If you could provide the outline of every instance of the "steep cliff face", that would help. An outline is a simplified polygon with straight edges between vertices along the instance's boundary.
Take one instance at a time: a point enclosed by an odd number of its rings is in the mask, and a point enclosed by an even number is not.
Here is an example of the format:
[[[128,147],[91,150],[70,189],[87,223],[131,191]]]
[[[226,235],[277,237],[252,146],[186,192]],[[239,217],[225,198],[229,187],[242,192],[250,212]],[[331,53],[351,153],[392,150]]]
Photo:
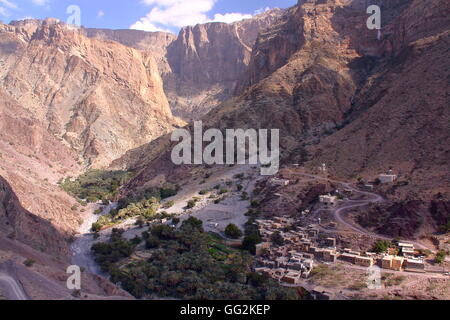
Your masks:
[[[161,74],[165,74],[170,72],[170,67],[167,60],[167,48],[176,40],[177,36],[171,33],[163,32],[148,32],[137,30],[117,30],[103,29],[85,28],[81,30],[87,37],[105,41],[114,41],[138,50],[150,52],[154,58]]]
[[[222,102],[231,97],[238,80],[241,78],[249,63],[252,49],[258,34],[276,22],[282,16],[284,11],[280,9],[274,9],[249,19],[230,24],[220,23],[213,23],[203,24],[192,27],[186,27],[181,30],[177,38],[168,48],[167,56],[171,71],[163,74],[166,91],[174,114],[188,120],[198,119]]]
[[[69,245],[66,238],[62,235],[59,232],[50,222],[35,215],[23,208],[14,192],[8,182],[0,176],[0,231],[11,239],[16,239],[38,250],[46,251],[60,257],[67,253]]]
[[[176,122],[171,113],[155,61],[150,54],[141,52],[116,43],[87,38],[77,31],[68,29],[64,24],[49,19],[41,22],[29,21],[0,26],[0,63],[2,67],[0,73],[0,86],[32,114],[33,118],[45,124],[53,135],[62,139],[81,155],[81,159],[94,166],[104,166],[130,149],[148,142],[169,131]]]
[[[408,5],[399,15],[383,28],[381,43],[384,50],[383,55],[372,70],[370,75],[355,96],[343,129],[322,140],[320,144],[310,148],[311,164],[325,163],[329,164],[334,174],[349,177],[361,176],[371,180],[378,174],[386,171],[391,167],[407,184],[396,188],[388,193],[391,198],[431,199],[440,192],[449,198],[449,169],[450,151],[448,147],[450,136],[448,125],[450,118],[448,81],[450,57],[447,52],[450,35],[449,3],[445,1],[407,1]]]
[[[391,165],[401,172],[409,183],[409,187],[398,189],[394,197],[429,198],[439,190],[448,197],[449,149],[445,144],[449,139],[448,60],[449,4],[441,0],[428,2],[404,0],[370,2],[381,6],[383,30],[370,30],[366,27],[368,2],[361,0],[301,0],[296,7],[289,9],[285,15],[259,36],[251,56],[246,76],[238,83],[237,95],[203,118],[207,126],[217,128],[277,128],[281,130],[281,145],[286,163],[305,163],[311,167],[326,162],[336,176],[351,178],[360,175],[369,176],[388,169]],[[145,150],[157,150],[144,157],[135,157],[134,166],[143,168],[126,189],[132,191],[164,173],[166,178],[173,180],[190,173],[190,168],[170,166],[170,153],[157,151],[171,146],[166,137]]]
[[[3,188],[4,209],[2,217],[2,227],[4,234],[18,239],[35,248],[55,255],[62,256],[68,253],[68,238],[78,228],[81,215],[78,210],[71,210],[71,207],[77,202],[57,187],[57,181],[64,177],[77,175],[81,171],[81,167],[77,164],[77,155],[67,146],[48,132],[46,125],[33,118],[29,111],[21,106],[7,94],[0,89],[0,172]]]

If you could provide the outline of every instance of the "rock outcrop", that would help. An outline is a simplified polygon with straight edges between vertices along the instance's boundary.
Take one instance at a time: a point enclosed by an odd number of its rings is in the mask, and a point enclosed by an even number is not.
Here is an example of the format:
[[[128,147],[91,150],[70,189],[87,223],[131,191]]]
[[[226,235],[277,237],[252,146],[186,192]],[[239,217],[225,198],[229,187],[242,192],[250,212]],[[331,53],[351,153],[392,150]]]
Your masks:
[[[104,166],[127,151],[150,141],[171,130],[173,125],[178,123],[172,116],[169,105],[163,90],[163,85],[156,63],[151,54],[142,52],[113,42],[106,42],[85,37],[82,33],[54,20],[48,19],[44,21],[27,21],[0,26],[0,63],[2,67],[0,73],[0,87],[31,113],[34,118],[45,124],[54,136],[62,139],[80,154],[80,158],[91,166]]]
[[[167,57],[171,72],[163,74],[165,89],[174,114],[186,120],[197,120],[233,95],[236,85],[243,75],[249,63],[253,46],[259,33],[277,22],[285,11],[280,9],[273,9],[252,18],[230,24],[222,23],[209,23],[183,28],[174,42],[169,45]]]
[[[376,1],[382,8],[382,31],[369,30],[365,24],[368,18],[366,1],[360,0],[301,0],[296,7],[291,8],[277,22],[259,36],[251,56],[248,71],[237,87],[237,95],[203,118],[206,126],[223,129],[230,128],[276,128],[281,130],[282,155],[286,163],[303,163],[312,168],[326,162],[334,175],[349,179],[359,176],[371,177],[392,167],[401,173],[409,185],[396,191],[394,197],[416,199],[429,199],[439,192],[449,197],[449,151],[445,144],[450,138],[448,129],[449,117],[448,85],[449,69],[448,41],[450,25],[448,14],[449,5],[445,1],[437,0],[429,2],[404,0],[388,1]],[[189,174],[189,168],[170,166],[170,151],[156,152],[151,155],[128,157],[138,160],[131,165],[143,169],[129,185],[128,190],[138,188],[164,172],[168,180],[180,178],[180,174]],[[164,150],[171,146],[167,138],[158,140],[156,144],[140,150]]]

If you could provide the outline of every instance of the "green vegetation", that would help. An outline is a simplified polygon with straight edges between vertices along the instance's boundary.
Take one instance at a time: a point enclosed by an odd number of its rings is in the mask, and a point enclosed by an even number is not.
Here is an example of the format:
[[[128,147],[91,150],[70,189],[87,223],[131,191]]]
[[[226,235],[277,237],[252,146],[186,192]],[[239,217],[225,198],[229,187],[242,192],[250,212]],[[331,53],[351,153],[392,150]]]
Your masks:
[[[133,173],[125,171],[90,170],[73,181],[69,178],[63,181],[60,185],[63,190],[77,198],[81,199],[85,199],[89,202],[95,203],[101,200],[106,201],[112,200],[117,195],[117,191],[121,185],[129,181],[132,177]]]
[[[100,243],[93,246],[92,250],[103,271],[108,272],[111,276],[111,280],[115,283],[121,283],[122,287],[138,298],[148,295],[181,299],[200,300],[216,300],[220,299],[229,300],[261,300],[265,299],[280,300],[297,299],[298,295],[295,290],[281,287],[274,281],[265,277],[253,274],[250,269],[253,262],[252,257],[244,252],[226,247],[220,239],[203,231],[202,222],[194,217],[185,221],[178,230],[165,225],[154,226],[141,235],[146,240],[145,248],[151,251],[151,257],[147,259],[130,258],[137,247],[133,242],[124,240],[120,231],[115,231],[108,243]]]
[[[24,265],[28,267],[31,267],[37,262],[33,259],[29,258],[24,261]]]
[[[176,203],[172,200],[168,201],[163,205],[163,208],[168,209],[174,206],[175,204]]]
[[[117,209],[113,210],[108,214],[100,217],[97,222],[92,225],[92,232],[98,232],[105,228],[107,228],[121,223],[129,218],[140,217],[149,222],[160,219],[168,218],[172,217],[165,212],[157,213],[161,206],[160,201],[174,195],[178,192],[178,187],[168,185],[161,188],[149,188],[136,194],[130,195],[119,200]],[[165,208],[173,202],[169,201],[165,204]]]
[[[197,202],[194,200],[189,200],[187,204],[187,208],[190,209],[194,208],[195,207]]]
[[[285,245],[284,244],[284,240],[279,231],[276,231],[271,237],[272,242],[276,245],[281,246]]]
[[[243,180],[245,178],[245,174],[243,173],[239,173],[241,174],[237,174],[234,176],[234,180],[235,179]]]
[[[225,235],[230,238],[233,239],[237,239],[241,237],[242,237],[243,233],[242,232],[235,224],[230,224],[226,227],[225,231]]]
[[[385,240],[378,240],[375,244],[373,250],[373,251],[377,253],[381,253],[385,252],[394,245],[389,241]]]
[[[447,254],[444,250],[440,250],[436,255],[435,262],[438,264],[442,264],[444,262],[447,255]]]

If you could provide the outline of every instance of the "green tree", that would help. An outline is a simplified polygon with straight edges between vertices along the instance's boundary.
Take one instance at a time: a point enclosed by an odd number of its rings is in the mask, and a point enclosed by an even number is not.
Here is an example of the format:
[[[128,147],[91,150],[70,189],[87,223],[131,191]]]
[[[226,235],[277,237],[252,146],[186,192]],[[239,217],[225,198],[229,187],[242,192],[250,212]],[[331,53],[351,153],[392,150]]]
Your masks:
[[[280,246],[284,245],[284,240],[280,232],[278,231],[271,236],[271,238],[272,242],[276,245]]]
[[[382,253],[387,251],[392,245],[393,244],[389,241],[385,240],[378,240],[375,244],[373,250],[374,251],[377,253]]]
[[[262,242],[262,240],[260,236],[256,234],[252,234],[245,237],[242,244],[242,249],[245,250],[246,250],[253,254],[256,254],[256,245]]]
[[[241,238],[243,234],[241,230],[234,224],[230,224],[226,227],[225,231],[225,235],[229,237],[229,238],[236,239]]]
[[[444,250],[440,250],[436,255],[435,262],[438,264],[442,264],[445,260],[447,254],[446,253]]]

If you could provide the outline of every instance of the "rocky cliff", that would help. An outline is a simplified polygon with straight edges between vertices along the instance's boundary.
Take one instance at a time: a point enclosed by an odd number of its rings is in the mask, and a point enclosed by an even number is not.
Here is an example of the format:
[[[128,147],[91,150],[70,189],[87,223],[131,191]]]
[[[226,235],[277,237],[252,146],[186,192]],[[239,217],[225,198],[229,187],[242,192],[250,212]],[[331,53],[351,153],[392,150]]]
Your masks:
[[[243,75],[249,63],[253,46],[259,33],[275,23],[283,14],[285,10],[273,9],[249,19],[229,24],[223,23],[209,23],[183,28],[174,42],[169,45],[167,56],[171,72],[163,74],[165,89],[174,114],[188,120],[199,119],[208,112],[232,96],[233,92],[238,81]]]
[[[148,53],[155,59],[164,82],[164,89],[169,101],[173,113],[187,121],[199,119],[211,110],[232,96],[238,82],[242,77],[250,61],[252,49],[259,33],[277,22],[285,12],[281,9],[271,9],[252,18],[230,24],[222,23],[209,23],[186,27],[181,30],[178,36],[163,32],[147,32],[136,30],[115,30],[82,28],[82,33],[88,37],[106,41],[114,41],[135,49]]]
[[[146,143],[171,130],[173,124],[178,123],[173,117],[163,89],[163,85],[156,63],[151,54],[139,51],[114,42],[106,42],[85,37],[82,33],[54,20],[49,19],[45,21],[24,21],[6,25],[0,25],[0,63],[2,67],[0,73],[0,86],[12,97],[32,114],[34,118],[45,124],[53,135],[63,140],[80,155],[80,159],[93,166],[104,166],[130,149]]]
[[[359,176],[371,177],[392,167],[401,173],[409,186],[395,191],[393,197],[404,199],[408,197],[430,199],[439,191],[448,198],[449,149],[445,144],[449,140],[448,59],[448,40],[450,25],[447,2],[440,0],[428,2],[403,0],[375,2],[382,8],[383,27],[380,32],[366,28],[368,2],[360,0],[325,1],[301,0],[296,7],[290,9],[275,23],[259,36],[251,55],[249,66],[236,91],[237,95],[203,118],[208,126],[218,128],[277,128],[281,130],[281,144],[285,163],[304,163],[312,168],[326,162],[334,175],[349,179]],[[189,168],[171,166],[168,152],[160,154],[156,151],[169,147],[168,139],[159,139],[165,147],[158,150],[158,144],[152,145],[146,157],[133,157],[139,160],[132,165],[144,168],[128,186],[129,190],[137,188],[164,172],[166,177],[176,179],[183,173],[189,175]]]

